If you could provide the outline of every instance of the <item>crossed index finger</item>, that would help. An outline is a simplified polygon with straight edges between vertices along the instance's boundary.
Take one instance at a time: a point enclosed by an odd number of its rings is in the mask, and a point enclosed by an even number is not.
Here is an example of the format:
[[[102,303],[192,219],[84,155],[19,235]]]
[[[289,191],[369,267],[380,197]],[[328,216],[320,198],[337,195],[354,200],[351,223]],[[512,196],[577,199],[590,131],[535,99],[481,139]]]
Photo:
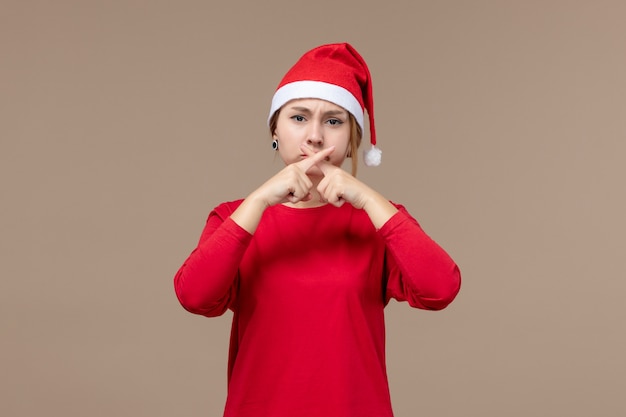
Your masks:
[[[319,164],[320,168],[324,173],[323,164],[318,163],[322,161],[328,157],[336,148],[333,146],[326,148],[318,152],[314,152],[312,149],[305,145],[301,145],[300,148],[308,157],[302,161],[301,160],[302,167],[306,173],[312,167]]]

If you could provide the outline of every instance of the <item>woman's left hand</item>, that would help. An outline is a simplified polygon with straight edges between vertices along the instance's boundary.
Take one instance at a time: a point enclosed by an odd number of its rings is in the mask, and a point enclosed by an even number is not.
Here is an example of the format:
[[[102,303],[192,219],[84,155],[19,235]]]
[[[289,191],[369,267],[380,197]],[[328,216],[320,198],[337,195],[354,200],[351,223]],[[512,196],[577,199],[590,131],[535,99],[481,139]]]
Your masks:
[[[346,201],[356,208],[365,210],[373,224],[377,229],[381,227],[399,210],[380,194],[342,169],[322,159],[316,164],[322,172],[324,177],[317,186],[317,190],[321,200],[340,208]],[[316,153],[306,145],[302,145],[301,149],[308,157],[312,156]]]

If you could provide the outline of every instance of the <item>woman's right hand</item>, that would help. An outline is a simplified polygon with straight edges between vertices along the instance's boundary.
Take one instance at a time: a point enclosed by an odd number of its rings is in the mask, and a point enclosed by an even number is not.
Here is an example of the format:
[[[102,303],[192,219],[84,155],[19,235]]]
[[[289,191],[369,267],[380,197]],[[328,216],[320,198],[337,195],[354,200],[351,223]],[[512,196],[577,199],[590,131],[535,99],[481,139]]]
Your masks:
[[[311,189],[313,184],[307,174],[310,169],[331,154],[335,148],[331,146],[299,161],[288,165],[250,194],[231,215],[232,220],[250,233],[254,233],[263,213],[268,207],[285,202],[295,203],[311,199]]]

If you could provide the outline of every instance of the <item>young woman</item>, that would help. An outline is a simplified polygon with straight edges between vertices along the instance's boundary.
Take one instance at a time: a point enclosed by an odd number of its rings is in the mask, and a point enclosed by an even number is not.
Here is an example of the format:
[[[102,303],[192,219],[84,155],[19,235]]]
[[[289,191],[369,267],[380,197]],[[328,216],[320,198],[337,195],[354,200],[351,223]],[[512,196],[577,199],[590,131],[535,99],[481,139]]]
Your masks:
[[[305,53],[283,78],[273,98],[269,118],[272,145],[286,166],[242,200],[220,204],[210,213],[198,245],[174,277],[175,291],[185,310],[210,317],[222,315],[229,308],[233,313],[228,370],[228,392],[224,417],[392,417],[385,361],[384,308],[392,298],[420,309],[441,310],[453,300],[460,289],[460,273],[452,258],[424,232],[403,206],[393,203],[354,177],[365,110],[369,117],[371,149],[366,152],[365,163],[372,166],[380,163],[380,152],[376,147],[371,79],[366,63],[349,43],[323,45]],[[346,158],[352,158],[352,175],[340,168]]]

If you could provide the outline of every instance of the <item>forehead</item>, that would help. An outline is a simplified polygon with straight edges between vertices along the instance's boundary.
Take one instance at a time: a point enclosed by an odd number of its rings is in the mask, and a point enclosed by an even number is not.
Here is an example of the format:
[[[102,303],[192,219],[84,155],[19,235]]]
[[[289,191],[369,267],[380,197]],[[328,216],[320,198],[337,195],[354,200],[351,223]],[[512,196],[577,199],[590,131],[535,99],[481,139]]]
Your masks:
[[[307,109],[311,111],[317,111],[328,112],[328,111],[349,113],[344,108],[326,100],[314,98],[303,98],[291,100],[284,105],[284,109],[295,108],[302,108]]]

